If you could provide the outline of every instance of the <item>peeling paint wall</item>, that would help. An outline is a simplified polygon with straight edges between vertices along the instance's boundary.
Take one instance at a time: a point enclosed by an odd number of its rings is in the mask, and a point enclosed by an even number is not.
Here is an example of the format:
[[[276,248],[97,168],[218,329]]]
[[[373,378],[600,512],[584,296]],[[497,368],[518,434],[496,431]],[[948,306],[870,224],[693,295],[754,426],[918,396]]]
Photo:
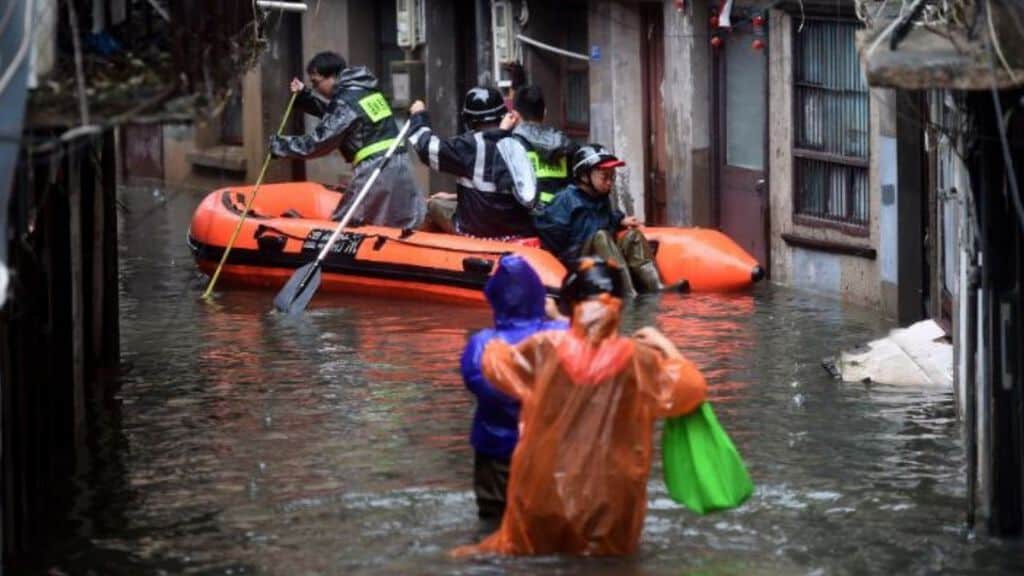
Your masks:
[[[644,219],[645,144],[643,134],[642,68],[639,64],[641,49],[641,21],[638,7],[634,4],[626,4],[605,0],[596,0],[590,4],[588,36],[591,44],[599,47],[602,59],[591,64],[589,81],[591,104],[590,133],[591,141],[604,144],[627,164],[618,171],[615,195],[618,205],[628,214]]]
[[[796,224],[793,218],[793,172],[794,114],[792,88],[793,76],[793,22],[791,16],[779,10],[770,12],[769,31],[769,93],[771,112],[769,120],[769,149],[772,277],[773,281],[835,296],[847,301],[874,307],[882,306],[883,296],[880,259],[891,257],[887,247],[881,246],[881,168],[884,162],[891,162],[895,158],[885,158],[882,132],[887,125],[893,124],[894,107],[890,106],[888,91],[873,89],[870,94],[869,220],[866,236],[851,235],[839,229]],[[875,249],[878,253],[875,259],[800,248],[787,244],[782,234],[791,234],[814,240]],[[883,313],[892,314],[895,309],[883,309]],[[896,221],[886,217],[887,226]]]
[[[791,150],[793,142],[792,117],[792,54],[791,17],[780,11],[771,11],[769,18],[769,106],[772,111],[769,120],[769,148],[768,159],[770,179],[770,245],[772,268],[771,272],[773,281],[785,284],[792,278],[792,267],[788,247],[781,238],[781,234],[790,232],[792,228],[792,193],[793,179]]]
[[[458,133],[459,119],[463,95],[457,92],[456,59],[455,6],[450,1],[426,0],[426,47],[422,50],[426,68],[426,89],[428,96],[426,102],[433,128],[439,136],[448,137]],[[429,192],[447,191],[452,193],[455,189],[455,177],[430,170],[429,175]],[[412,159],[413,164],[423,164],[417,159]]]
[[[897,156],[897,142],[894,134],[880,136],[879,142],[881,149],[879,166],[880,178],[879,223],[879,246],[878,251],[879,259],[880,303],[883,312],[888,316],[895,317],[898,309],[898,215],[898,193],[896,160]]]
[[[672,2],[665,1],[664,6],[665,47],[663,93],[667,156],[666,176],[667,180],[666,207],[667,225],[708,225],[713,221],[710,198],[710,126],[711,118],[710,85],[711,71],[707,27],[709,15],[706,2],[691,2],[684,13],[676,10]]]

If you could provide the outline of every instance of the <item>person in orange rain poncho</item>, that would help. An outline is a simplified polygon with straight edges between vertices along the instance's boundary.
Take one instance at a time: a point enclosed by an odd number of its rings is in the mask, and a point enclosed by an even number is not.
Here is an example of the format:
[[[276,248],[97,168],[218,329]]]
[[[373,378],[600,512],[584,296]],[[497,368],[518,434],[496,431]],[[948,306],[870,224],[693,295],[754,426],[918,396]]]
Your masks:
[[[485,376],[501,391],[521,402],[520,440],[512,456],[506,512],[499,530],[477,545],[459,547],[451,553],[456,557],[480,554],[533,555],[564,553],[578,555],[625,555],[636,551],[646,511],[646,486],[651,460],[654,419],[688,414],[699,407],[706,397],[706,382],[696,367],[662,334],[649,326],[629,337],[619,336],[622,280],[613,263],[587,257],[563,282],[560,309],[572,317],[569,332],[541,332],[514,346],[495,339],[484,349],[482,366]]]

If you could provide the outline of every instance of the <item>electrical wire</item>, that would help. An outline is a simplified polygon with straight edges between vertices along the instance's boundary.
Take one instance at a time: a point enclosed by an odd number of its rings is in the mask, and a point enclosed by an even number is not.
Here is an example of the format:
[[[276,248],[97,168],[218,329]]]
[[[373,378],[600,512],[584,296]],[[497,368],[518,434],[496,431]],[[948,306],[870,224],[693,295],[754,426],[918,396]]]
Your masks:
[[[24,26],[22,34],[21,42],[11,62],[7,67],[0,79],[0,94],[4,93],[28,53],[28,49],[32,36],[31,31],[32,17],[34,6],[34,0],[25,0],[24,10],[25,10]]]
[[[1024,233],[1024,204],[1021,199],[1015,168],[1006,133],[1005,119],[999,93],[993,52],[997,53],[1010,75],[1012,80],[1016,83],[1016,78],[1003,56],[996,36],[992,19],[991,4],[990,0],[986,0],[986,15],[991,41],[989,48],[989,65],[992,77],[991,93],[997,118],[997,130],[1000,142],[1010,199],[1016,210],[1018,223],[1022,233]]]
[[[1016,74],[1008,62],[1002,50],[1001,45],[995,31],[992,15],[990,0],[986,0],[986,8],[988,28],[994,49],[1000,60],[1013,82],[1017,84],[1017,79]]]

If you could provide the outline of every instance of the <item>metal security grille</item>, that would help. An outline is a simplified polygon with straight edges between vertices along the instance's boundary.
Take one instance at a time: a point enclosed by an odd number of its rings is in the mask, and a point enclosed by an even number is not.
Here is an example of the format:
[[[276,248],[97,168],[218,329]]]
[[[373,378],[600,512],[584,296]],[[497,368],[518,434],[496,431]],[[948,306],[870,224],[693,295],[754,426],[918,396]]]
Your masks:
[[[794,209],[796,214],[813,218],[866,227],[869,215],[869,94],[861,74],[855,39],[856,23],[831,20],[807,20],[799,32],[794,23],[794,111],[796,132],[794,147],[795,188]]]

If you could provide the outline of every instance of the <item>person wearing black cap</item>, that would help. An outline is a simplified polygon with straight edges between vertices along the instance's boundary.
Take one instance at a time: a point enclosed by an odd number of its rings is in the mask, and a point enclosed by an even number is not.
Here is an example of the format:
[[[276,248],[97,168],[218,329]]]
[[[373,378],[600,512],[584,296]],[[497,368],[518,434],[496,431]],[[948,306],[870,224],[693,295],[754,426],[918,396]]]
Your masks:
[[[462,112],[463,119],[469,131],[451,138],[442,138],[433,133],[424,102],[416,100],[411,107],[410,142],[422,161],[433,170],[454,175],[457,179],[454,213],[449,215],[451,198],[439,194],[432,197],[427,206],[429,223],[445,231],[469,236],[507,240],[535,235],[530,211],[536,202],[536,180],[525,148],[518,140],[509,137],[519,117],[508,111],[501,95],[495,88],[477,87],[467,91]]]
[[[638,220],[613,207],[610,196],[615,182],[615,169],[626,164],[599,144],[589,144],[578,149],[572,158],[572,171],[574,182],[557,194],[553,202],[535,217],[535,226],[544,248],[553,253],[570,269],[579,257],[595,254],[618,264],[625,296],[636,295],[635,285],[645,292],[665,290],[653,259],[653,251],[640,230]],[[626,233],[616,241],[616,233],[625,229]]]

